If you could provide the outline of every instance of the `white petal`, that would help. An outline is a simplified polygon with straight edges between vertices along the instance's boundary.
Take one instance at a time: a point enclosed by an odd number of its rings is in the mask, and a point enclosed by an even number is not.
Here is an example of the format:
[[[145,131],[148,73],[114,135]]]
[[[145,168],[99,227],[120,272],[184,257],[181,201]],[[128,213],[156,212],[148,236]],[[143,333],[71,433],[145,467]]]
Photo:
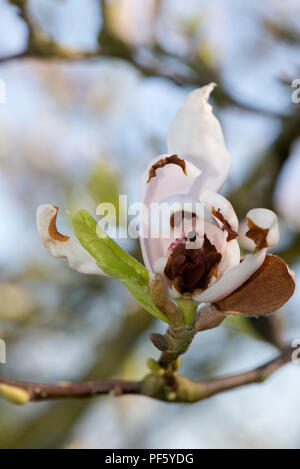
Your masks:
[[[217,212],[219,209],[224,218],[229,224],[234,231],[238,232],[238,225],[239,225],[237,216],[230,202],[224,197],[218,193],[210,191],[205,191],[201,194],[200,199],[205,205],[209,209],[210,213],[214,207]]]
[[[280,237],[279,233],[277,217],[275,213],[271,210],[262,208],[256,208],[258,209],[253,209],[248,212],[246,217],[248,221],[248,226],[250,221],[263,230],[268,230],[267,238],[266,239],[267,243],[267,247],[271,247],[275,246],[278,242]]]
[[[98,267],[94,259],[81,245],[78,241],[59,233],[56,227],[56,221],[58,210],[58,208],[49,204],[38,206],[37,215],[37,226],[39,234],[44,245],[47,250],[53,257],[62,258],[67,258],[70,268],[84,274],[106,275]]]
[[[259,267],[263,264],[267,250],[268,249],[263,249],[253,254],[248,254],[240,264],[225,272],[223,276],[214,284],[202,293],[194,295],[193,299],[198,302],[209,303],[213,303],[226,297],[240,286],[254,274]]]
[[[226,148],[222,130],[219,122],[212,112],[212,107],[208,102],[209,96],[216,84],[210,83],[209,85],[195,90],[186,97],[181,107],[177,113],[169,129],[167,139],[167,150],[169,154],[176,153],[180,157],[189,160],[201,170],[202,174],[195,183],[194,190],[195,195],[198,195],[202,190],[209,189],[217,192],[223,184],[227,177],[231,166],[231,158]]]
[[[246,217],[246,221],[241,224],[239,231],[239,241],[241,246],[246,249],[250,251],[255,251],[260,247],[257,243],[260,239],[256,240],[254,236],[248,233],[251,228],[255,227],[259,234],[259,230],[264,230],[261,232],[261,236],[265,237],[265,242],[263,247],[267,247],[267,248],[275,246],[278,243],[280,235],[279,234],[278,223],[276,214],[272,210],[259,208],[257,209],[253,209],[249,211]]]
[[[240,248],[238,243],[237,240],[232,240],[231,242],[227,243],[226,250],[223,254],[222,252],[222,258],[218,266],[218,270],[219,276],[220,277],[227,271],[240,264]]]
[[[238,237],[238,241],[241,247],[246,250],[253,252],[255,250],[256,246],[255,242],[251,239],[246,236],[246,234],[249,230],[249,226],[248,225],[247,220],[243,220],[240,224],[239,228]]]

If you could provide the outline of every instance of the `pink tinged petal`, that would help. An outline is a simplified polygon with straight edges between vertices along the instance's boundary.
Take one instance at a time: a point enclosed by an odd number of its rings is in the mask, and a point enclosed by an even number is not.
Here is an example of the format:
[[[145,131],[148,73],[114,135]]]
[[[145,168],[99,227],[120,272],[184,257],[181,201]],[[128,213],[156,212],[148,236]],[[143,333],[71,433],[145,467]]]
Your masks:
[[[196,302],[211,303],[216,302],[224,298],[234,291],[239,287],[263,264],[267,250],[268,249],[263,249],[253,254],[248,254],[240,264],[225,272],[219,280],[202,293],[194,295],[193,298]]]
[[[168,257],[166,256],[164,257],[160,257],[156,259],[153,263],[153,267],[152,269],[153,273],[158,274],[160,274],[162,277],[168,260]]]
[[[165,154],[153,159],[142,176],[141,201],[147,204],[158,203],[167,198],[179,194],[188,194],[194,182],[201,173],[199,169],[190,162],[185,160],[180,157],[179,159],[184,165],[180,166],[179,164],[169,163],[165,164],[163,167],[159,167],[153,171],[153,169],[163,161],[175,155],[172,154]]]
[[[175,238],[180,236],[185,232],[193,228],[193,224],[195,225],[193,214],[200,218],[200,224],[203,219],[204,206],[197,199],[185,194],[178,194],[162,200],[158,203],[149,206],[152,210],[151,212],[152,218],[149,213],[149,225],[151,222],[152,233],[161,238]]]
[[[154,271],[154,261],[159,258],[166,256],[170,241],[168,238],[162,239],[159,233],[155,233],[155,227],[151,226],[149,215],[151,212],[151,204],[160,204],[163,200],[178,194],[187,194],[196,178],[200,175],[201,171],[188,161],[184,161],[184,165],[180,166],[180,164],[168,163],[161,167],[157,166],[174,155],[161,155],[150,163],[144,174],[142,179],[141,196],[142,207],[140,214],[140,237],[141,247],[145,265],[148,269]],[[154,236],[152,236],[154,227]]]
[[[187,194],[177,194],[162,200],[157,206],[152,206],[154,216],[151,219],[151,227],[158,237],[167,237],[171,239],[175,239],[179,237],[187,236],[190,231],[197,231],[203,238],[205,227],[204,229],[205,223],[213,225],[220,231],[219,226],[216,220],[205,206],[199,199]]]
[[[216,248],[219,253],[223,253],[224,252],[226,248],[227,242],[226,243],[227,234],[226,232],[221,230],[219,226],[216,226],[210,223],[205,222],[204,225],[204,232],[209,240],[213,246],[217,247]]]
[[[227,177],[231,166],[231,158],[229,153],[226,148],[222,130],[219,122],[212,112],[212,106],[207,102],[210,94],[216,85],[213,82],[208,85],[195,90],[187,95],[181,107],[177,113],[169,129],[167,139],[167,145],[168,153],[176,153],[181,157],[190,161],[198,167],[202,173],[197,179],[191,191],[197,196],[202,190],[209,189],[217,192],[223,184]]]
[[[57,230],[56,221],[58,211],[58,207],[48,204],[38,206],[37,215],[37,226],[40,237],[46,249],[53,257],[60,258],[67,258],[70,268],[84,274],[107,275],[98,268],[95,260],[93,258],[81,245],[78,241],[63,235]]]
[[[152,272],[161,274],[163,270],[163,260],[166,256],[166,255],[170,242],[169,240],[162,240],[158,238],[143,237],[145,238],[140,237],[140,241],[142,253],[145,265],[148,270]]]

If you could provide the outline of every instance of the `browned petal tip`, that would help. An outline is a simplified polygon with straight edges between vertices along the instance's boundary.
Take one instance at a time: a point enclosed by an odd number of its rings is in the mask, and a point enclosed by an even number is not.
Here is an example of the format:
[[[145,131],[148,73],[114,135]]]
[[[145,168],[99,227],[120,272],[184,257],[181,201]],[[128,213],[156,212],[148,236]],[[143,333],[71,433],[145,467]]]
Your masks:
[[[294,292],[295,288],[295,282],[289,271],[287,264],[281,258],[271,255],[267,255],[263,264],[249,279],[230,295],[214,305],[217,310],[226,314],[249,315],[255,315],[259,316],[274,312],[287,302]]]
[[[157,176],[156,175],[156,170],[165,166],[169,164],[175,164],[181,167],[184,174],[187,175],[186,172],[186,164],[184,160],[178,157],[179,156],[175,154],[161,159],[157,161],[157,162],[153,164],[149,171],[147,183],[149,183],[152,178]]]
[[[48,231],[49,235],[52,239],[56,241],[65,242],[69,240],[69,237],[62,234],[57,230],[56,223],[58,211],[58,207],[54,206],[54,207],[56,211],[55,215],[54,215],[49,224]]]

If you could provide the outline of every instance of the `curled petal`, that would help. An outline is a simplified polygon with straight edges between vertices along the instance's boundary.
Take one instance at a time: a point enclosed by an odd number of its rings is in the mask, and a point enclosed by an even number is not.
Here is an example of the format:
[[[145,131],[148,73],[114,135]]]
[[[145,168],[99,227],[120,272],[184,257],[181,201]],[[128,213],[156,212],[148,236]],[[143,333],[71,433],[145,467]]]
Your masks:
[[[226,297],[240,286],[263,264],[267,250],[263,249],[253,254],[247,255],[242,262],[224,273],[221,278],[203,292],[199,294],[194,294],[193,299],[198,302],[214,303]]]
[[[211,83],[201,88],[195,90],[186,97],[181,107],[177,113],[169,129],[167,137],[167,150],[169,154],[176,153],[181,157],[190,161],[200,169],[202,174],[197,179],[193,190],[199,192],[194,195],[198,195],[201,190],[209,189],[217,192],[223,184],[227,177],[231,166],[231,158],[226,148],[222,130],[219,122],[212,112],[212,106],[207,102],[210,94],[216,85]]]
[[[273,247],[278,243],[279,239],[279,232],[277,218],[276,214],[272,211],[267,209],[259,208],[248,211],[247,218],[249,230],[247,231],[246,236],[254,241],[256,245],[256,249],[260,249],[266,247]]]
[[[295,287],[294,279],[289,270],[287,265],[281,258],[271,255],[267,255],[263,264],[250,278],[231,294],[214,305],[217,310],[226,314],[249,315],[262,315],[274,312],[282,306],[293,294]]]
[[[210,211],[219,221],[228,233],[228,241],[234,240],[237,236],[238,228],[238,219],[236,214],[230,202],[226,198],[219,194],[215,192],[208,191],[204,191],[200,196],[201,200]]]
[[[279,232],[277,218],[276,214],[272,211],[267,209],[259,208],[250,210],[247,215],[247,225],[243,224],[240,231],[239,238],[242,246],[251,251],[256,251],[263,248],[267,248],[275,246],[279,240]]]
[[[62,234],[57,230],[56,223],[58,208],[55,206],[48,204],[38,206],[37,215],[37,226],[39,234],[44,245],[47,250],[53,257],[62,258],[67,258],[70,268],[84,274],[90,274],[105,275],[102,270],[98,268],[96,262],[93,258],[81,245],[78,241]]]

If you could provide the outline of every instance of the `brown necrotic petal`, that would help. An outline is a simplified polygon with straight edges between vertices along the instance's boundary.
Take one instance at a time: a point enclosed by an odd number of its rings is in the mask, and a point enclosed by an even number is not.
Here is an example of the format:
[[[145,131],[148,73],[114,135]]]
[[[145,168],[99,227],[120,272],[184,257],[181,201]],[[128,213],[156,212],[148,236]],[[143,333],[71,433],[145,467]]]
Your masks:
[[[169,164],[175,164],[181,167],[184,174],[186,175],[186,164],[184,160],[178,157],[179,156],[175,154],[161,159],[154,164],[152,166],[149,171],[149,176],[147,182],[148,183],[149,183],[152,177],[156,177],[156,170],[165,166]]]
[[[212,212],[213,216],[220,220],[228,234],[227,239],[228,243],[229,242],[234,239],[237,238],[238,234],[238,233],[231,228],[231,226],[221,213],[219,208],[217,211],[213,206],[212,208]]]
[[[268,229],[264,229],[258,226],[249,218],[248,217],[247,221],[249,229],[246,233],[246,235],[249,239],[253,240],[256,246],[256,250],[255,251],[268,247],[267,238],[269,231]]]
[[[295,283],[290,273],[286,264],[281,258],[271,255],[267,255],[263,264],[249,279],[230,295],[214,305],[217,310],[226,314],[249,315],[263,315],[274,312],[282,306],[293,294],[295,287]]]
[[[164,272],[166,276],[172,283],[176,290],[183,294],[184,293],[192,293],[198,289],[206,289],[213,274],[217,275],[217,267],[222,257],[222,256],[210,242],[206,235],[204,235],[204,242],[202,248],[192,249],[187,249],[184,243],[182,243],[175,247],[169,258]]]

